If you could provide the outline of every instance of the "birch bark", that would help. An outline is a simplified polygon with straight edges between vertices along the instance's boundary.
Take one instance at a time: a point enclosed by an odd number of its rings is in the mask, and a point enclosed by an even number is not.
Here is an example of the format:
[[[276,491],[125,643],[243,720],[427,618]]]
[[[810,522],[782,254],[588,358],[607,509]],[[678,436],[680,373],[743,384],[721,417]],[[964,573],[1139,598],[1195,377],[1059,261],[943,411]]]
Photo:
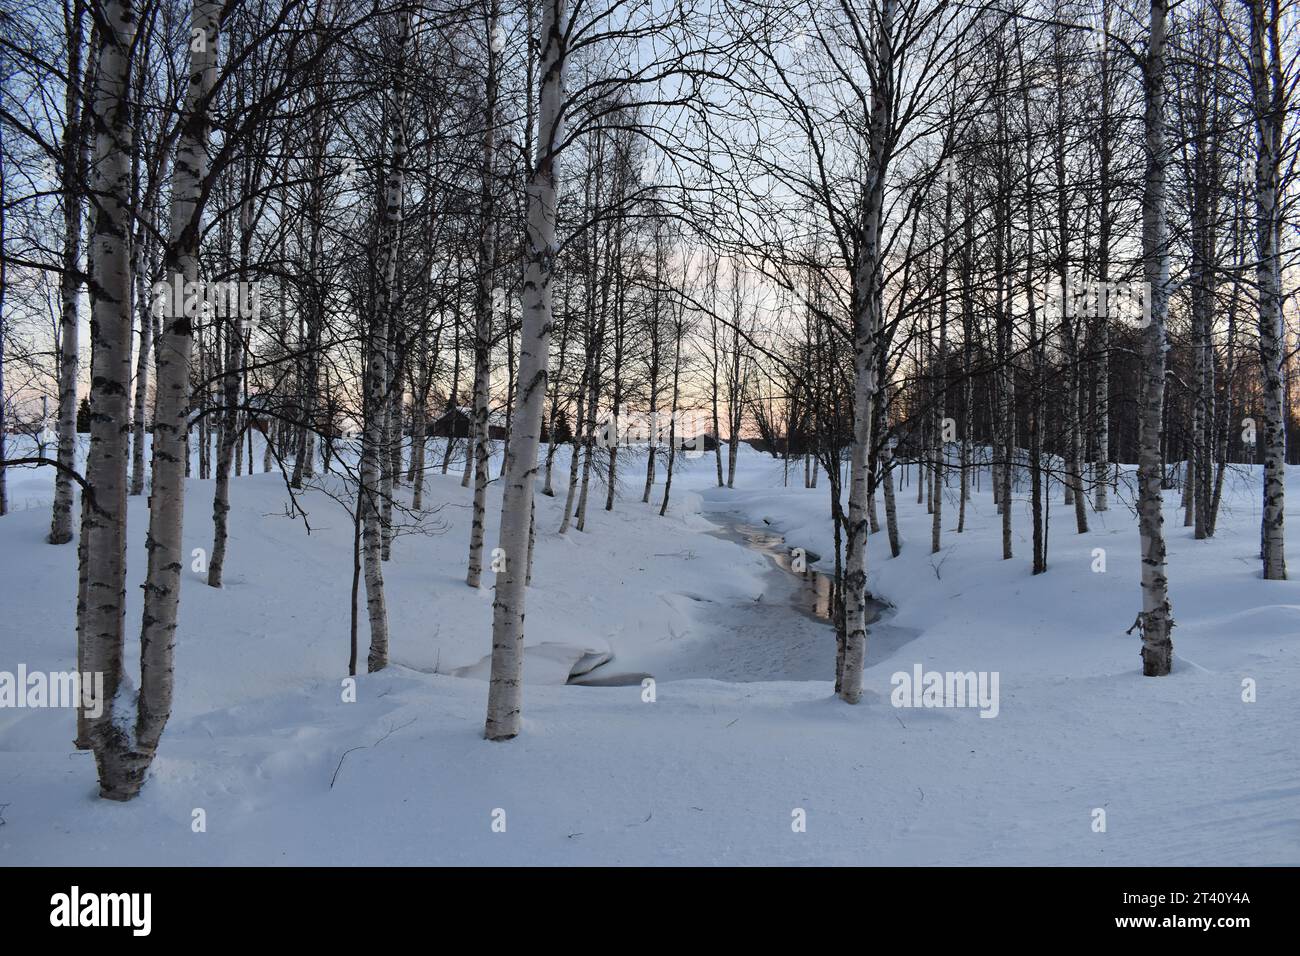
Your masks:
[[[552,272],[556,246],[557,150],[561,136],[567,25],[566,0],[548,0],[542,12],[538,143],[527,189],[528,203],[526,266],[523,290],[523,311],[513,437],[506,459],[500,538],[506,561],[504,570],[498,575],[493,610],[492,654],[485,736],[493,740],[510,739],[519,733],[521,716],[525,586],[528,573],[527,552],[543,405],[546,393],[552,314]]]
[[[388,663],[389,633],[382,564],[383,532],[381,525],[382,474],[387,460],[387,416],[390,406],[387,391],[391,382],[388,368],[390,325],[394,320],[393,310],[399,240],[402,223],[406,145],[405,114],[406,86],[406,53],[411,33],[411,14],[403,13],[400,18],[394,88],[393,135],[390,164],[386,177],[384,218],[381,227],[380,288],[370,335],[360,478],[360,506],[363,510],[364,577],[370,637],[367,665],[369,673],[383,669]]]
[[[1281,131],[1284,108],[1280,83],[1275,89],[1270,70],[1277,69],[1277,62],[1270,64],[1270,41],[1278,25],[1265,6],[1265,0],[1250,0],[1250,70],[1256,131],[1255,197],[1256,215],[1256,284],[1259,302],[1259,345],[1263,374],[1263,425],[1261,432],[1263,451],[1263,489],[1262,540],[1263,578],[1273,580],[1286,580],[1284,521],[1285,428],[1283,390],[1283,363],[1281,294],[1278,263],[1278,223]]]
[[[62,193],[64,232],[60,324],[57,433],[58,437],[55,495],[48,541],[52,544],[68,543],[72,537],[73,484],[70,470],[75,467],[77,386],[79,361],[79,305],[81,280],[78,273],[81,250],[83,159],[82,145],[84,133],[81,111],[81,54],[85,6],[83,0],[75,0],[72,6],[68,35],[68,76],[65,98],[65,122],[62,145]]]
[[[1144,69],[1146,168],[1142,210],[1142,235],[1145,283],[1151,314],[1142,331],[1142,351],[1138,480],[1138,515],[1141,546],[1143,609],[1139,619],[1142,636],[1143,675],[1162,676],[1170,672],[1172,661],[1171,631],[1173,623],[1165,571],[1166,551],[1163,528],[1161,435],[1165,385],[1166,323],[1170,263],[1166,219],[1166,185],[1168,150],[1165,134],[1165,64],[1167,0],[1151,0],[1149,45]]]
[[[845,645],[839,695],[849,704],[859,703],[866,648],[866,606],[868,465],[877,386],[876,340],[881,327],[882,293],[880,237],[893,79],[893,18],[896,0],[882,0],[877,31],[865,189],[858,259],[853,276],[854,314],[854,407],[847,524],[845,592]]]
[[[102,796],[123,801],[134,797],[142,786],[171,711],[174,679],[173,661],[181,581],[186,443],[190,405],[190,355],[199,304],[187,296],[182,308],[168,310],[157,345],[157,407],[154,425],[149,527],[146,538],[147,567],[141,636],[140,683],[133,730],[111,700],[105,704],[105,725],[94,735]],[[210,128],[210,97],[216,77],[219,29],[223,6],[219,0],[194,0],[189,47],[190,67],[174,171],[165,274],[187,283],[198,281],[198,261]]]
[[[489,474],[489,421],[488,394],[490,378],[489,363],[494,303],[495,262],[493,236],[495,221],[493,178],[498,89],[498,31],[499,5],[497,0],[489,0],[485,19],[487,51],[486,103],[480,176],[479,275],[476,310],[473,429],[474,433],[474,493],[467,577],[467,585],[477,589],[481,583],[486,497]]]
[[[125,535],[126,531],[128,390],[132,326],[130,295],[132,282],[128,235],[132,136],[128,95],[130,52],[138,23],[134,0],[106,0],[99,32],[98,61],[90,111],[94,143],[92,188],[98,197],[90,238],[91,343],[90,442],[86,468],[87,492],[83,497],[77,618],[78,670],[103,674],[105,699],[100,715],[91,718],[92,707],[78,710],[78,748],[95,748],[97,758],[104,738],[113,732],[111,704],[124,681],[123,654],[125,620]]]

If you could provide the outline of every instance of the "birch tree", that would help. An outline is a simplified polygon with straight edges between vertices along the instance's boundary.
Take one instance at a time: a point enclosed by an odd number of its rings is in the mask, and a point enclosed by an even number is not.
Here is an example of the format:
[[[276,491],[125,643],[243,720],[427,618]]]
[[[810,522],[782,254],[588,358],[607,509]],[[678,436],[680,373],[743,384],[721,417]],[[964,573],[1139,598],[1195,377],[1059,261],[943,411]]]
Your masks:
[[[552,318],[552,271],[556,248],[557,153],[562,137],[562,111],[568,26],[566,0],[544,0],[540,31],[539,125],[537,143],[528,181],[526,262],[523,292],[523,319],[515,400],[514,435],[506,458],[499,544],[505,557],[505,569],[498,574],[493,608],[492,653],[485,735],[490,740],[510,739],[519,733],[522,704],[523,631],[527,554],[540,431],[547,379]]]
[[[1256,277],[1259,323],[1259,347],[1263,373],[1263,503],[1261,541],[1264,579],[1286,580],[1284,528],[1286,432],[1283,389],[1284,370],[1279,243],[1280,176],[1286,105],[1281,73],[1278,13],[1275,1],[1270,11],[1263,0],[1249,0],[1249,68],[1255,128],[1255,197]]]
[[[1142,245],[1145,288],[1151,310],[1142,327],[1140,430],[1138,473],[1138,515],[1141,550],[1143,609],[1137,620],[1142,639],[1143,675],[1166,676],[1171,670],[1173,651],[1171,632],[1174,625],[1168,592],[1162,494],[1163,464],[1161,452],[1167,340],[1166,329],[1170,267],[1166,215],[1166,182],[1168,163],[1165,93],[1166,76],[1167,0],[1150,0],[1149,37],[1143,67],[1146,164],[1142,209]]]
[[[174,647],[180,592],[186,444],[190,398],[189,364],[196,307],[192,309],[187,306],[166,317],[157,347],[157,411],[154,426],[149,526],[145,544],[148,557],[141,642],[140,685],[132,728],[127,715],[117,712],[121,700],[106,701],[103,729],[95,736],[102,796],[121,800],[135,797],[143,783],[172,708]],[[224,5],[218,0],[195,0],[190,32],[189,75],[176,158],[165,273],[189,284],[198,280],[203,193],[209,165],[210,103],[216,75],[219,28]]]
[[[876,341],[882,327],[883,289],[880,249],[885,181],[891,143],[891,112],[894,108],[894,14],[896,0],[880,0],[878,19],[873,24],[874,51],[866,57],[871,66],[871,101],[861,227],[853,280],[854,415],[849,480],[845,588],[845,638],[840,695],[847,703],[856,704],[861,700],[861,685],[866,649],[866,606],[868,462],[877,385]]]
[[[54,501],[48,541],[52,544],[68,543],[72,537],[73,485],[72,476],[75,465],[77,437],[76,416],[79,357],[79,310],[81,279],[79,273],[81,250],[83,205],[82,190],[86,169],[83,147],[84,136],[81,101],[83,26],[85,18],[85,0],[73,0],[68,19],[68,55],[61,171],[64,237],[63,242],[63,267],[60,284],[60,323],[58,389],[58,443]]]
[[[92,380],[90,398],[90,444],[86,468],[87,490],[82,499],[77,615],[78,671],[104,674],[104,706],[79,709],[77,747],[95,751],[103,796],[126,800],[132,793],[118,788],[103,754],[122,729],[114,725],[111,704],[124,684],[125,576],[128,390],[131,347],[131,268],[128,237],[132,137],[128,94],[131,50],[137,26],[137,10],[133,0],[104,0],[99,17],[98,63],[90,106],[94,148],[91,185],[96,204],[90,240]]]
[[[390,378],[389,361],[390,323],[394,322],[398,255],[402,224],[406,154],[406,57],[411,35],[411,15],[400,13],[393,86],[391,155],[385,177],[384,212],[380,230],[379,256],[380,282],[369,338],[360,482],[365,566],[365,584],[370,633],[370,646],[367,660],[368,670],[373,673],[387,666],[389,634],[382,562],[383,532],[381,520],[383,488],[380,474],[385,465]]]
[[[489,411],[490,361],[493,311],[496,305],[494,248],[495,212],[494,164],[498,90],[498,57],[504,46],[504,37],[499,24],[499,5],[497,0],[487,0],[484,19],[486,64],[484,126],[481,168],[479,242],[479,278],[476,303],[474,398],[473,414],[474,488],[467,581],[469,587],[478,588],[481,582],[485,511],[490,451]]]

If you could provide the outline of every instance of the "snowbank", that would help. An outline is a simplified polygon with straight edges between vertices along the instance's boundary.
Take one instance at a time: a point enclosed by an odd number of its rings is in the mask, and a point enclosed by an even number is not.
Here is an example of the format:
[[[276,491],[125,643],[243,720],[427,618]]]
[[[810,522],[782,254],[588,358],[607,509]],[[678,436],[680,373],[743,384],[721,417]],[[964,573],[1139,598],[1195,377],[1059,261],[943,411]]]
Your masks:
[[[175,711],[150,781],[139,799],[124,806],[96,800],[92,758],[73,749],[70,711],[0,709],[0,862],[79,864],[646,863],[1300,864],[1300,766],[1296,758],[1300,583],[1259,580],[1257,475],[1229,486],[1217,539],[1198,543],[1178,524],[1173,492],[1167,508],[1177,661],[1171,678],[1142,679],[1131,624],[1139,604],[1135,521],[1122,500],[1080,537],[1058,496],[1053,500],[1048,574],[1029,575],[1026,502],[1016,499],[1016,558],[1000,560],[1000,525],[985,485],[971,504],[966,533],[955,535],[955,502],[947,503],[943,551],[929,554],[929,515],[901,488],[902,555],[891,560],[882,535],[870,540],[870,589],[896,608],[875,631],[863,705],[849,708],[831,696],[834,647],[827,628],[792,614],[782,601],[789,586],[766,559],[709,533],[708,512],[730,509],[783,530],[789,543],[832,555],[825,489],[781,488],[781,463],[742,447],[736,490],[715,489],[712,458],[689,461],[674,479],[674,505],[665,519],[639,501],[642,473],[628,456],[628,493],[610,513],[594,495],[585,532],[556,535],[563,500],[539,497],[537,559],[526,622],[528,686],[523,735],[504,745],[481,740],[486,684],[450,674],[481,675],[490,645],[491,592],[464,585],[470,494],[454,475],[431,477],[426,500],[441,507],[426,533],[399,536],[387,566],[394,667],[357,678],[356,702],[345,701],[352,529],[346,510],[319,491],[304,495],[309,527],[283,516],[287,493],[278,475],[235,479],[226,589],[215,591],[187,572],[181,604]],[[48,472],[10,473],[11,487],[28,507],[0,520],[0,670],[74,668],[75,546],[46,546]],[[999,672],[1001,701],[996,720],[969,708],[893,708],[891,676],[919,664],[926,670]],[[132,498],[127,659],[136,659],[146,500]],[[655,688],[558,686],[571,670],[612,654],[609,668],[655,675]],[[210,547],[212,482],[189,482],[186,549]],[[499,491],[489,492],[487,544],[495,544]],[[1255,702],[1243,701],[1244,680],[1256,682]],[[195,809],[203,809],[207,832],[194,832]],[[802,809],[807,831],[791,828]]]

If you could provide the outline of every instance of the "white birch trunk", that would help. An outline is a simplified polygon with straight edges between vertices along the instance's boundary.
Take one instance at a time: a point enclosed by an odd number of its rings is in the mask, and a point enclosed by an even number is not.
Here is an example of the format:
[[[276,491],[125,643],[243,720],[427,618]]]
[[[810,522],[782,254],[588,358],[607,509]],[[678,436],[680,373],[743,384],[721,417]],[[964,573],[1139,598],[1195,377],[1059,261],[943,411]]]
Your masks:
[[[883,287],[880,271],[880,240],[889,117],[892,100],[892,31],[895,0],[883,0],[876,42],[876,75],[873,79],[872,106],[859,256],[854,275],[854,416],[849,485],[845,588],[845,646],[839,696],[849,704],[859,703],[866,650],[866,605],[868,468],[877,385],[876,337],[880,331]]]
[[[366,407],[360,475],[360,506],[363,510],[364,575],[370,636],[367,664],[369,673],[380,670],[387,666],[389,639],[382,562],[384,535],[381,526],[382,473],[385,469],[388,410],[390,322],[394,321],[393,307],[404,193],[404,166],[406,158],[405,102],[406,98],[406,53],[411,31],[411,14],[403,13],[400,18],[396,73],[394,83],[394,126],[391,163],[387,172],[384,219],[381,225],[381,286],[371,330],[367,368]]]
[[[62,181],[64,216],[63,271],[61,278],[61,303],[58,388],[57,462],[54,499],[49,544],[64,544],[72,540],[73,483],[70,472],[75,466],[77,434],[76,428],[77,386],[79,360],[79,305],[81,280],[77,273],[80,260],[82,213],[83,134],[80,87],[83,5],[79,2],[74,4],[69,29],[68,77],[65,100],[65,122],[62,147]]]
[[[154,425],[150,517],[146,543],[148,557],[141,639],[141,681],[133,732],[127,729],[123,714],[112,721],[112,731],[99,737],[96,748],[103,796],[127,800],[139,793],[171,711],[174,678],[173,662],[182,569],[182,536],[187,425],[190,405],[190,355],[198,303],[185,302],[182,309],[170,309],[157,344],[157,409]],[[174,173],[166,274],[187,283],[197,280],[203,192],[208,170],[209,98],[216,76],[219,20],[223,7],[219,0],[196,0],[192,14],[189,75]]]
[[[581,446],[575,434],[574,440],[569,444],[571,448],[568,486],[562,520],[558,533],[564,535],[570,527],[574,507],[579,475],[579,461]],[[577,432],[582,433],[584,429],[584,422],[586,394],[586,375],[590,373],[584,370],[584,377],[580,380],[576,413]]]
[[[139,318],[139,345],[137,357],[135,390],[132,423],[132,452],[130,494],[134,496],[143,494],[145,482],[145,458],[144,449],[147,432],[146,424],[148,383],[153,347],[153,330],[154,318],[151,312],[148,280],[153,259],[151,238],[142,237],[141,248],[136,260],[137,276],[137,311]]]
[[[1256,279],[1259,301],[1259,345],[1263,374],[1263,505],[1261,539],[1264,579],[1286,580],[1284,529],[1285,418],[1284,413],[1281,291],[1278,264],[1278,216],[1280,173],[1280,130],[1283,118],[1282,89],[1273,89],[1269,51],[1270,29],[1276,29],[1263,0],[1250,0],[1250,68],[1256,131],[1255,193],[1257,258]]]
[[[1166,186],[1168,151],[1165,134],[1165,64],[1167,0],[1151,0],[1149,45],[1145,67],[1145,132],[1147,159],[1142,211],[1142,232],[1145,280],[1151,315],[1143,330],[1142,349],[1138,483],[1138,512],[1141,547],[1143,607],[1139,620],[1142,637],[1143,675],[1162,676],[1170,672],[1172,661],[1172,617],[1165,571],[1166,549],[1163,530],[1161,433],[1165,385],[1166,323],[1170,264],[1166,220]]]
[[[505,570],[498,575],[493,610],[492,656],[485,736],[493,740],[510,739],[519,733],[521,716],[525,586],[528,573],[527,551],[539,438],[546,389],[552,317],[552,271],[556,245],[556,150],[561,137],[561,114],[564,97],[564,46],[567,32],[565,0],[548,0],[543,7],[540,42],[541,46],[538,149],[528,184],[527,262],[523,289],[523,315],[512,439],[507,455],[499,542],[505,556]]]
[[[479,276],[476,309],[473,429],[474,435],[474,490],[467,579],[469,587],[478,588],[481,584],[486,495],[489,476],[489,415],[490,355],[494,301],[495,261],[493,235],[495,224],[493,171],[494,166],[496,111],[498,91],[496,38],[498,19],[497,0],[489,0],[485,26],[487,61],[485,121],[481,165],[479,243]]]
[[[124,681],[123,658],[125,615],[125,535],[126,531],[128,392],[132,326],[129,239],[130,156],[133,149],[128,98],[129,54],[137,26],[137,11],[132,0],[106,0],[99,35],[99,60],[90,108],[95,137],[92,188],[98,197],[90,239],[92,386],[90,396],[90,444],[86,469],[87,491],[83,498],[77,619],[79,672],[103,673],[105,699],[99,716],[90,717],[91,707],[78,710],[78,748],[94,747],[97,761],[105,740],[114,734],[112,703]],[[102,795],[118,797],[115,787],[100,787]]]

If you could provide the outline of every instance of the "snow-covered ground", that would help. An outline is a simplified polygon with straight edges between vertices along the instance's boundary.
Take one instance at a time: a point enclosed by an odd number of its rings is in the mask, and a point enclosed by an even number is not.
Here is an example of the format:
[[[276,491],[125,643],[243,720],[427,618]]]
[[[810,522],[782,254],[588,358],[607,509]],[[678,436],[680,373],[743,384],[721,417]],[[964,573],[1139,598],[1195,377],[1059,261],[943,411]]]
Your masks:
[[[943,551],[930,555],[930,518],[910,487],[899,490],[903,553],[893,560],[883,535],[870,540],[870,591],[892,606],[873,627],[863,704],[852,708],[832,697],[832,631],[794,607],[795,578],[716,531],[721,513],[785,533],[788,545],[833,554],[826,488],[783,487],[781,463],[743,446],[735,489],[716,489],[712,455],[684,464],[667,517],[639,501],[645,460],[625,457],[625,492],[611,513],[593,496],[586,531],[557,535],[562,499],[538,498],[536,566],[528,600],[524,733],[506,744],[482,740],[492,593],[464,585],[470,494],[454,473],[430,476],[425,503],[442,506],[419,533],[399,535],[386,568],[394,667],[356,679],[356,702],[345,701],[353,534],[348,512],[320,489],[303,494],[308,521],[286,517],[287,488],[278,474],[235,478],[226,588],[217,591],[188,571],[182,596],[175,710],[143,795],[125,806],[97,799],[92,757],[73,749],[71,710],[0,709],[0,862],[15,864],[569,864],[859,863],[864,864],[1300,864],[1300,655],[1300,582],[1263,582],[1258,569],[1258,473],[1230,477],[1216,539],[1194,542],[1170,491],[1166,508],[1177,658],[1170,678],[1142,679],[1136,635],[1125,635],[1139,608],[1137,527],[1125,495],[1082,536],[1073,533],[1073,510],[1053,497],[1048,574],[1030,576],[1027,502],[1016,499],[1016,558],[1004,562],[986,475],[968,510],[966,533],[955,535],[956,501],[946,501]],[[75,546],[47,546],[50,471],[9,472],[14,513],[0,520],[0,671],[74,669]],[[998,709],[893,707],[894,674],[925,671],[997,674]],[[138,629],[146,501],[131,501],[128,631]],[[211,548],[211,481],[188,483],[186,549]],[[609,656],[601,672],[632,682],[619,686],[564,686],[570,670]],[[496,544],[497,484],[488,501],[488,547]]]

